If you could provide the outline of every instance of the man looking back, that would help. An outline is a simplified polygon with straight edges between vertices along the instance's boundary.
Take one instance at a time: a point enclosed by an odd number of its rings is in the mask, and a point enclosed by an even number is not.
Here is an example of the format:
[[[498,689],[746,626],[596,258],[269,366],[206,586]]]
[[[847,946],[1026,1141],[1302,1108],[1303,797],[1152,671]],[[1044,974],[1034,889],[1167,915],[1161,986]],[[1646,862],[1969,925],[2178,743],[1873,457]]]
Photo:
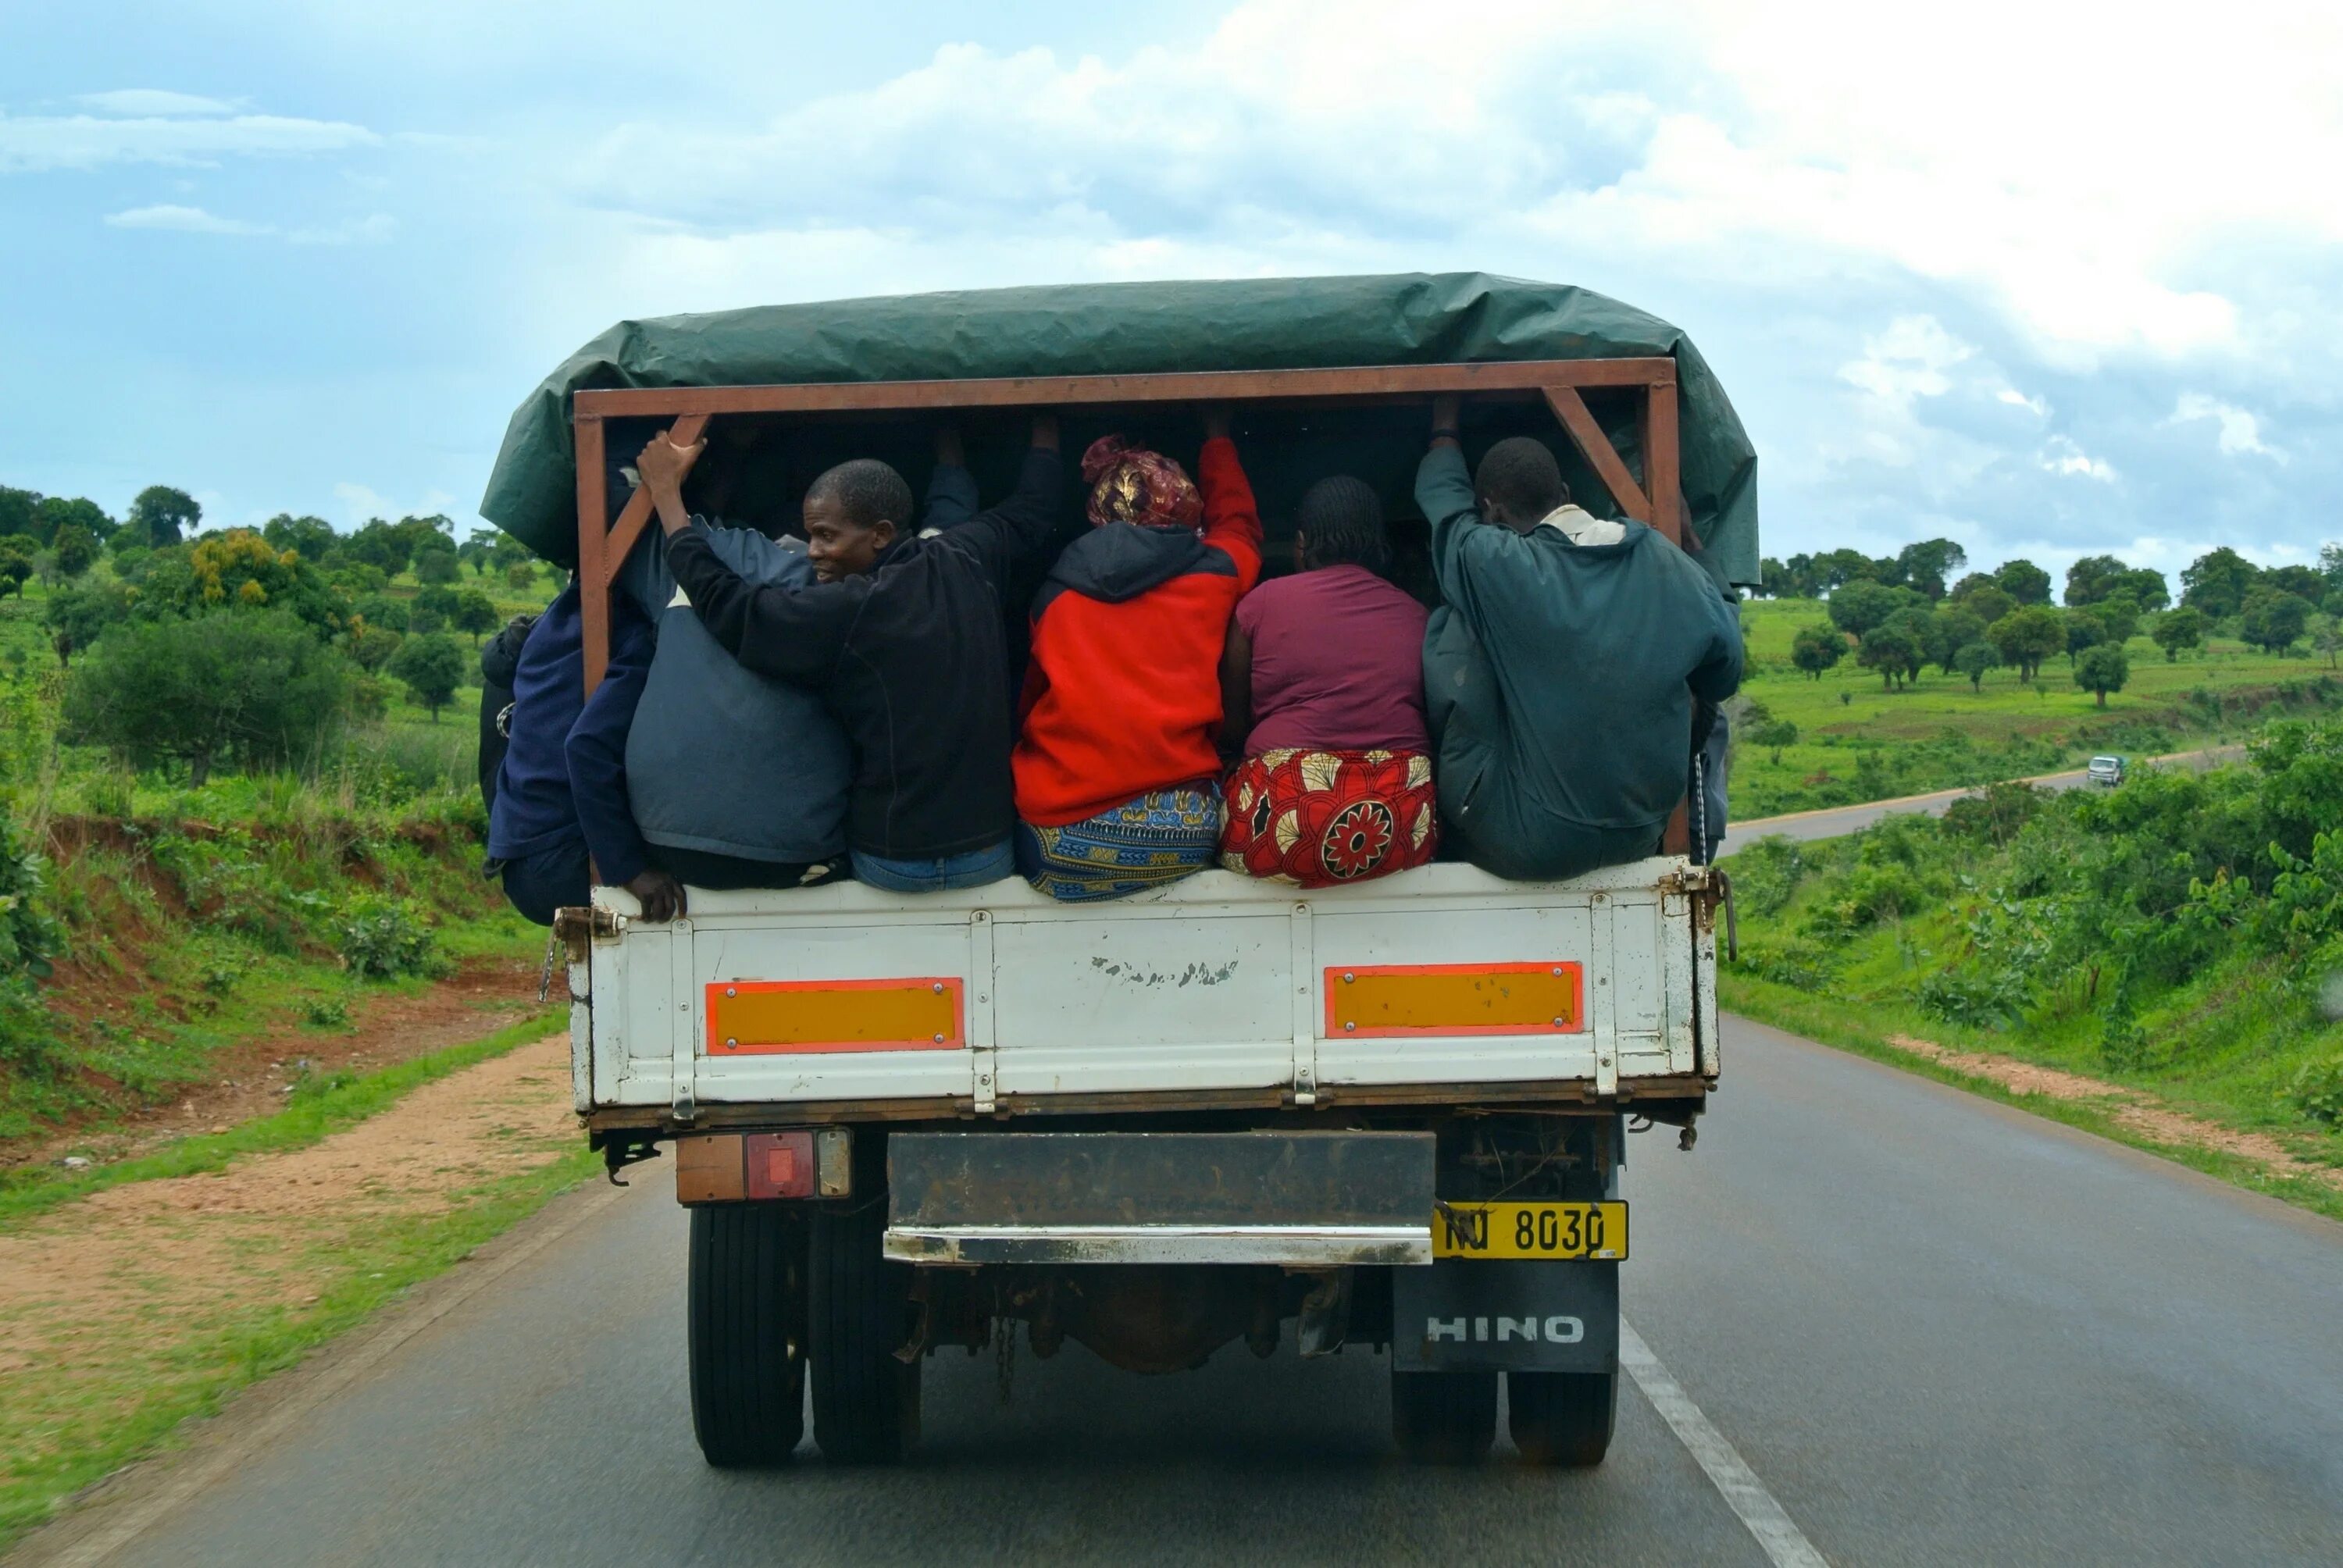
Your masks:
[[[1719,703],[1737,689],[1744,655],[1736,618],[1705,572],[1664,538],[1640,522],[1598,519],[1572,504],[1552,452],[1527,437],[1496,442],[1470,477],[1456,433],[1453,398],[1435,404],[1432,446],[1419,467],[1416,498],[1433,528],[1433,561],[1446,605],[1433,616],[1426,639],[1426,694],[1438,749],[1437,785],[1443,817],[1474,864],[1511,879],[1558,879],[1655,854],[1668,817],[1684,796],[1695,698]]]
[[[1001,587],[1016,565],[1047,547],[1063,488],[1054,418],[1038,415],[1019,484],[1001,505],[932,538],[910,536],[911,491],[891,467],[868,459],[843,464],[817,477],[802,507],[816,583],[799,588],[747,583],[689,525],[679,484],[699,452],[654,437],[638,464],[658,508],[673,577],[714,638],[750,670],[818,692],[848,735],[856,759],[845,832],[858,879],[899,892],[980,886],[1012,872],[1011,711]]]

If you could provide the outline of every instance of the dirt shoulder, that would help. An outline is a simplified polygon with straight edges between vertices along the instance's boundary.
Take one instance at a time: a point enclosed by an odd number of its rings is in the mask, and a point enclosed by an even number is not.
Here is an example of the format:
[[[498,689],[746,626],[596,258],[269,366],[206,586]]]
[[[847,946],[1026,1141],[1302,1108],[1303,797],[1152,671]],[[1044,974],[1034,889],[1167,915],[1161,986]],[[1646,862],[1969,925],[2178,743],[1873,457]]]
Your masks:
[[[476,957],[460,964],[453,976],[417,991],[369,996],[352,1008],[349,1026],[337,1029],[307,1028],[289,1022],[246,1036],[212,1056],[212,1081],[180,1091],[173,1100],[105,1124],[83,1123],[0,1146],[0,1171],[77,1157],[105,1162],[137,1157],[181,1137],[216,1131],[283,1110],[292,1085],[307,1078],[368,1072],[486,1036],[536,1011],[538,965],[528,957]]]
[[[568,1041],[556,1034],[417,1087],[378,1114],[305,1147],[245,1156],[216,1173],[124,1183],[28,1216],[0,1231],[0,1549],[64,1497],[166,1442],[183,1419],[212,1411],[235,1388],[297,1360],[304,1351],[361,1318],[394,1292],[442,1269],[589,1171],[568,1100]]]

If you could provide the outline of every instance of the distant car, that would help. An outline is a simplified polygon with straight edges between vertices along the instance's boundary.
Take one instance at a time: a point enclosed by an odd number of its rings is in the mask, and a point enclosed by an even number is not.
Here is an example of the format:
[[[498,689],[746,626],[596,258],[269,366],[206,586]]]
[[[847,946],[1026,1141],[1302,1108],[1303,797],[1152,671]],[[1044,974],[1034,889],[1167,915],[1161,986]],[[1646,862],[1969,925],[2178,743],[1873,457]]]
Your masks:
[[[2113,755],[2099,755],[2090,759],[2087,768],[2087,782],[2096,786],[2112,788],[2123,784],[2126,775],[2127,766],[2125,758]]]

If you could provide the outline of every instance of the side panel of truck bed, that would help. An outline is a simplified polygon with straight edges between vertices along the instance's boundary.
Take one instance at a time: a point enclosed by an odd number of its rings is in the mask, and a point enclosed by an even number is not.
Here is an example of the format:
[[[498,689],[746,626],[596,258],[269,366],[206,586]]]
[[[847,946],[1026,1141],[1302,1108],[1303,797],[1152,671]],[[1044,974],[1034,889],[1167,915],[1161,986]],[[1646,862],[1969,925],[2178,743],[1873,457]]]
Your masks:
[[[1306,891],[1213,870],[1141,898],[1092,905],[1057,905],[1015,879],[959,894],[900,896],[850,884],[789,893],[690,893],[689,918],[662,927],[638,923],[624,892],[597,893],[619,920],[573,971],[573,994],[590,997],[590,1020],[581,1020],[580,1109],[920,1101],[1043,1110],[1053,1097],[1134,1097],[1222,1091],[1578,1081],[1607,1095],[1624,1079],[1714,1072],[1694,1050],[1714,960],[1674,879],[1684,862],[1658,858],[1564,884],[1508,883],[1463,865],[1436,865],[1354,888]]]

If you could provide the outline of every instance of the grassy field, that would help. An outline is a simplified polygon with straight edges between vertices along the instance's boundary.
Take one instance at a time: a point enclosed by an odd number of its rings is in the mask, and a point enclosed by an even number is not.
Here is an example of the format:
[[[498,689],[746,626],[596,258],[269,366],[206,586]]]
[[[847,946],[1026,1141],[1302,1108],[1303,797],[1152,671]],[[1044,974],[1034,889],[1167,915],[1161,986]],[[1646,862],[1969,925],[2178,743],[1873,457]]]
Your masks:
[[[1797,727],[1799,739],[1777,753],[1748,743],[1745,724],[1733,766],[1733,814],[1745,819],[2060,769],[2104,749],[2136,757],[2231,741],[2272,711],[2306,710],[2343,702],[2343,676],[2309,657],[2272,657],[2222,638],[2172,662],[2143,634],[2127,645],[2131,680],[2100,709],[2092,694],[2076,688],[2065,657],[2047,660],[2035,683],[2021,683],[2011,668],[1988,671],[1978,690],[1965,678],[1931,668],[1904,690],[1889,691],[1879,676],[1856,667],[1852,653],[1817,681],[1791,663],[1792,640],[1802,627],[1828,624],[1827,608],[1816,600],[1748,601],[1742,611],[1749,663],[1745,697]]]

